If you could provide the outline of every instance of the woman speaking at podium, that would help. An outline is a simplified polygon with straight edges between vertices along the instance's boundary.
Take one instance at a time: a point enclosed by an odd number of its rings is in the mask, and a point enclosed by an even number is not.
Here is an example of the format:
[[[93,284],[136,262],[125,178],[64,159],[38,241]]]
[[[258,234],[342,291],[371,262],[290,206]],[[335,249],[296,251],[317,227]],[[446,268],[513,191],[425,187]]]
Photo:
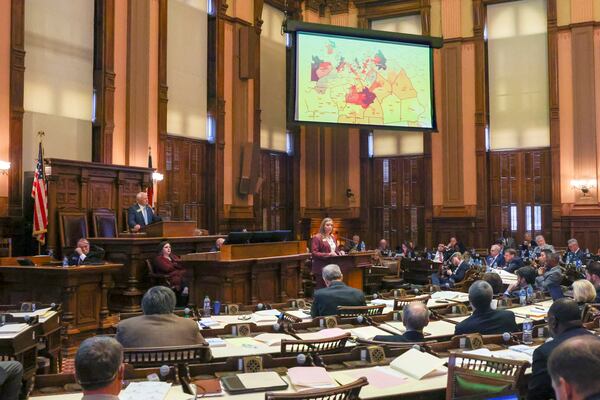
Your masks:
[[[330,258],[344,254],[343,250],[338,250],[335,239],[333,236],[333,220],[330,218],[324,218],[320,225],[319,232],[311,238],[311,243],[310,247],[312,256],[312,265],[311,270],[316,280],[316,285],[315,289],[325,288],[325,283],[322,277],[322,271],[323,267],[331,263]]]

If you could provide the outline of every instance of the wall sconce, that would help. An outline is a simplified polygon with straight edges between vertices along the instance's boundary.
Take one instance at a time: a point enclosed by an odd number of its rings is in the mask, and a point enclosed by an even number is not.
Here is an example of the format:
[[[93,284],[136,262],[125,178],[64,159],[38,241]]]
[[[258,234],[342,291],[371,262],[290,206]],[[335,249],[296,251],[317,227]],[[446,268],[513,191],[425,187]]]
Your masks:
[[[572,188],[576,190],[580,190],[583,194],[582,197],[590,197],[589,193],[590,189],[594,188],[598,185],[595,179],[585,179],[583,180],[571,180],[570,184]]]
[[[11,164],[10,162],[0,160],[0,175],[8,175],[8,174]]]
[[[164,175],[156,171],[152,173],[152,180],[155,182],[159,182],[163,180],[164,179]]]

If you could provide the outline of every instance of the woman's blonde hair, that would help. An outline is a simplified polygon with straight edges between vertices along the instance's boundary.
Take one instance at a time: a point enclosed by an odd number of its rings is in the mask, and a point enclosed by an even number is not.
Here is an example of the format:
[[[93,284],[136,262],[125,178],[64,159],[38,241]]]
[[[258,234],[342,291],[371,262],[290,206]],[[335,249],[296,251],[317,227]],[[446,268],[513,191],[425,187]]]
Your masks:
[[[325,230],[325,225],[329,222],[333,222],[333,220],[332,219],[327,217],[323,219],[320,225],[319,232],[320,234],[324,236],[326,235]]]
[[[581,303],[587,303],[594,302],[596,295],[596,290],[592,283],[584,279],[580,279],[573,283],[573,297],[576,302]]]

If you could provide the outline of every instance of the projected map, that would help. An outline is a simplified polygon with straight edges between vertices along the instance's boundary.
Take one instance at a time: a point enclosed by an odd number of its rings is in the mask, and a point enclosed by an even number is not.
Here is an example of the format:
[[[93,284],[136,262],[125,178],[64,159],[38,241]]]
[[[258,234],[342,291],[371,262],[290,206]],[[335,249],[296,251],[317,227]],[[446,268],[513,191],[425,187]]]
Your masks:
[[[403,127],[432,128],[430,64],[430,47],[367,39],[298,32],[297,39],[296,80],[296,121],[317,122]]]

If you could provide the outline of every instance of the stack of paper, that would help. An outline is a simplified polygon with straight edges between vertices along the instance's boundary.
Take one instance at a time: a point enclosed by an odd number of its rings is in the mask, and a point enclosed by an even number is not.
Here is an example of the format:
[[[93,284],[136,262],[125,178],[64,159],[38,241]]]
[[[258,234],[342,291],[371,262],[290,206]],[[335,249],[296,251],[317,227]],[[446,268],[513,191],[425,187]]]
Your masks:
[[[533,353],[538,346],[518,345],[514,345],[509,347],[510,350],[528,355],[529,357],[533,357]]]
[[[282,379],[277,372],[268,371],[266,372],[244,373],[236,375],[246,390],[247,389],[253,389],[268,388],[280,386],[285,383]]]
[[[347,332],[340,328],[331,328],[329,329],[324,329],[317,332],[300,334],[299,336],[306,340],[314,340],[330,338],[343,335]]]
[[[119,394],[119,399],[122,400],[163,400],[166,398],[171,386],[171,384],[163,382],[156,382],[147,381],[143,382],[131,382],[123,392]]]
[[[293,336],[285,334],[275,333],[264,333],[256,336],[252,339],[264,343],[269,346],[279,346],[282,340],[297,340]]]
[[[366,326],[364,327],[354,328],[350,330],[350,334],[362,340],[372,340],[375,336],[380,335],[390,335],[389,333],[377,328],[373,326]]]
[[[394,305],[394,300],[392,299],[373,299],[370,303],[370,304],[375,305],[384,305],[387,307],[393,307]]]
[[[285,313],[294,316],[298,318],[305,319],[310,319],[311,317],[310,310],[306,311],[306,312],[303,310],[290,310]]]
[[[226,347],[226,343],[223,339],[216,337],[212,337],[214,338],[205,338],[205,340],[209,345],[209,347]]]
[[[24,323],[11,323],[0,326],[0,333],[7,334],[12,333],[16,333],[20,332],[28,327],[28,325]]]
[[[385,389],[401,385],[408,381],[407,377],[396,371],[385,367],[376,367],[374,368],[359,370],[351,370],[337,376],[336,379],[342,385],[348,384],[361,377],[366,377],[370,385],[378,389]]]
[[[390,363],[391,368],[401,373],[409,376],[417,380],[420,380],[426,377],[430,377],[446,373],[447,370],[444,366],[444,360],[438,358],[428,353],[425,353],[412,348],[399,356]]]
[[[204,327],[211,327],[215,326],[220,325],[220,323],[210,318],[201,318],[199,322],[198,320],[198,323],[201,328]]]
[[[319,367],[295,367],[288,369],[287,373],[290,380],[297,390],[323,388],[336,387],[337,385],[334,380],[330,377],[325,368]]]

